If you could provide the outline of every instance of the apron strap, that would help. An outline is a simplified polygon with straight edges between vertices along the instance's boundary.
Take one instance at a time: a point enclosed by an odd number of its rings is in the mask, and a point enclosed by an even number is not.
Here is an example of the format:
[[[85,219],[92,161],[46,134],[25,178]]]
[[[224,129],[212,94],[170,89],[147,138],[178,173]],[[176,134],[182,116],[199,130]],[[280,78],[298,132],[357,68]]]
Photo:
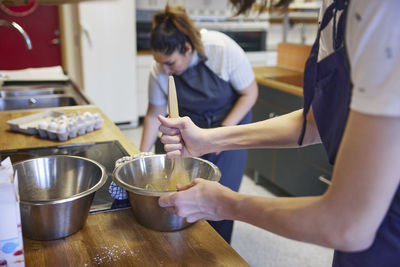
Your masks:
[[[306,63],[304,76],[304,80],[303,84],[306,85],[309,83],[305,82],[310,80],[315,81],[317,76],[317,72],[315,66],[317,64],[319,48],[321,31],[326,28],[329,23],[334,15],[335,3],[332,3],[325,11],[317,33],[317,36],[312,47],[310,55]],[[301,131],[300,135],[298,139],[298,145],[302,145],[305,134],[306,126],[307,122],[306,117],[309,110],[310,109],[314,94],[314,88],[310,87],[311,88],[307,88],[307,94],[303,94],[304,103],[303,108],[303,122]]]
[[[336,50],[342,46],[344,46],[344,32],[345,14],[346,10],[345,8],[348,4],[348,0],[335,0],[325,11],[317,33],[317,36],[312,48],[309,58],[307,59],[304,76],[304,80],[303,84],[305,85],[303,90],[308,92],[304,94],[303,118],[303,122],[301,132],[298,141],[298,145],[302,145],[305,134],[306,126],[307,122],[306,117],[308,112],[309,112],[314,95],[314,87],[306,87],[309,81],[316,81],[317,73],[316,65],[318,60],[318,56],[320,40],[321,31],[326,28],[326,27],[333,18],[333,46],[335,50]],[[343,14],[340,16],[338,26],[336,23],[337,11],[344,10]]]

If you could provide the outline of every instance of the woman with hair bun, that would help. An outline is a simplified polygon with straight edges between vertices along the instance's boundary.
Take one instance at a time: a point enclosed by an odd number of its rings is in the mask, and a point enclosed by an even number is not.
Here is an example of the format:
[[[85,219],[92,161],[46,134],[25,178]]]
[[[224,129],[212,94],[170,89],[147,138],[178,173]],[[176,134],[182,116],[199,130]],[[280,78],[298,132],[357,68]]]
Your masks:
[[[160,123],[157,118],[158,114],[167,115],[168,76],[173,75],[176,86],[180,117],[189,116],[198,127],[209,128],[251,123],[251,109],[258,97],[258,88],[252,68],[242,48],[230,38],[224,34],[216,31],[198,30],[183,8],[178,6],[166,6],[164,11],[154,15],[151,36],[151,47],[154,59],[150,72],[149,83],[149,101],[147,113],[145,118],[140,150],[146,152],[152,148],[157,138]],[[235,191],[238,191],[245,169],[247,154],[247,150],[235,150],[233,151],[224,151],[205,155],[201,158],[209,160],[220,168],[222,175],[220,183]],[[232,221],[211,222],[217,231],[229,244],[233,225]]]

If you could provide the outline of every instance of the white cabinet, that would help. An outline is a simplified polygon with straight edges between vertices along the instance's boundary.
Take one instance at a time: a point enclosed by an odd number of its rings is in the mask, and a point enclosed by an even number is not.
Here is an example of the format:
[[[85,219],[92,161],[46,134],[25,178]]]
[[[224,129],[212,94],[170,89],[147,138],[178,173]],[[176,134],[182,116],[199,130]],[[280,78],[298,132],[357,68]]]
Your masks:
[[[138,113],[139,117],[144,117],[146,113],[148,104],[148,89],[150,69],[151,64],[153,60],[153,56],[151,55],[137,55],[136,64],[136,84],[138,99]]]
[[[83,2],[79,4],[80,21],[82,30],[81,37],[82,58],[84,87],[85,92],[94,103],[116,124],[137,126],[138,122],[136,83],[136,32],[135,9],[135,1],[129,0],[115,0],[113,1],[91,1]]]

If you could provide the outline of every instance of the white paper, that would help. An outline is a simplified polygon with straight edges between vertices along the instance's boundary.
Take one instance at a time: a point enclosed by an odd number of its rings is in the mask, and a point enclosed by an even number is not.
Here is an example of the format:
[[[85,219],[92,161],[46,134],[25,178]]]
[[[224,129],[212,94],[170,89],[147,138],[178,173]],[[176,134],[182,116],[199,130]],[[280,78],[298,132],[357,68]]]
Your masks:
[[[18,176],[16,172],[14,175],[10,157],[1,162],[0,169],[0,217],[1,215],[0,224],[0,265],[20,267],[25,266],[24,262],[23,244],[20,213],[18,185]]]
[[[0,240],[5,240],[13,238],[18,237],[18,233],[17,228],[18,222],[16,218],[15,203],[16,202],[14,190],[14,185],[10,184],[8,185],[0,185],[0,209],[3,219],[0,220]],[[3,218],[6,217],[7,219]]]
[[[9,184],[13,182],[13,170],[10,158],[8,157],[0,163],[0,185],[3,184]]]
[[[31,68],[24,69],[18,70],[0,70],[0,76],[4,76],[2,79],[5,81],[64,81],[69,80],[69,77],[64,74],[61,66],[52,66],[54,67]]]

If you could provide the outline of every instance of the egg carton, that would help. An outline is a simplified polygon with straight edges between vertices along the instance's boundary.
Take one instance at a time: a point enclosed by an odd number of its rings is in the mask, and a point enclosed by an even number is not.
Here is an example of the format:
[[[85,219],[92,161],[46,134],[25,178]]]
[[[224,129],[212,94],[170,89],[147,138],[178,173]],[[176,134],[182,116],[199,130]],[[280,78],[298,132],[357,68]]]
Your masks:
[[[84,112],[82,115],[79,111],[75,113],[65,114],[64,112],[50,111],[46,111],[41,113],[31,115],[8,121],[11,130],[32,135],[38,134],[41,138],[45,139],[47,138],[53,140],[66,141],[67,139],[76,137],[100,128],[103,120],[99,113]]]

